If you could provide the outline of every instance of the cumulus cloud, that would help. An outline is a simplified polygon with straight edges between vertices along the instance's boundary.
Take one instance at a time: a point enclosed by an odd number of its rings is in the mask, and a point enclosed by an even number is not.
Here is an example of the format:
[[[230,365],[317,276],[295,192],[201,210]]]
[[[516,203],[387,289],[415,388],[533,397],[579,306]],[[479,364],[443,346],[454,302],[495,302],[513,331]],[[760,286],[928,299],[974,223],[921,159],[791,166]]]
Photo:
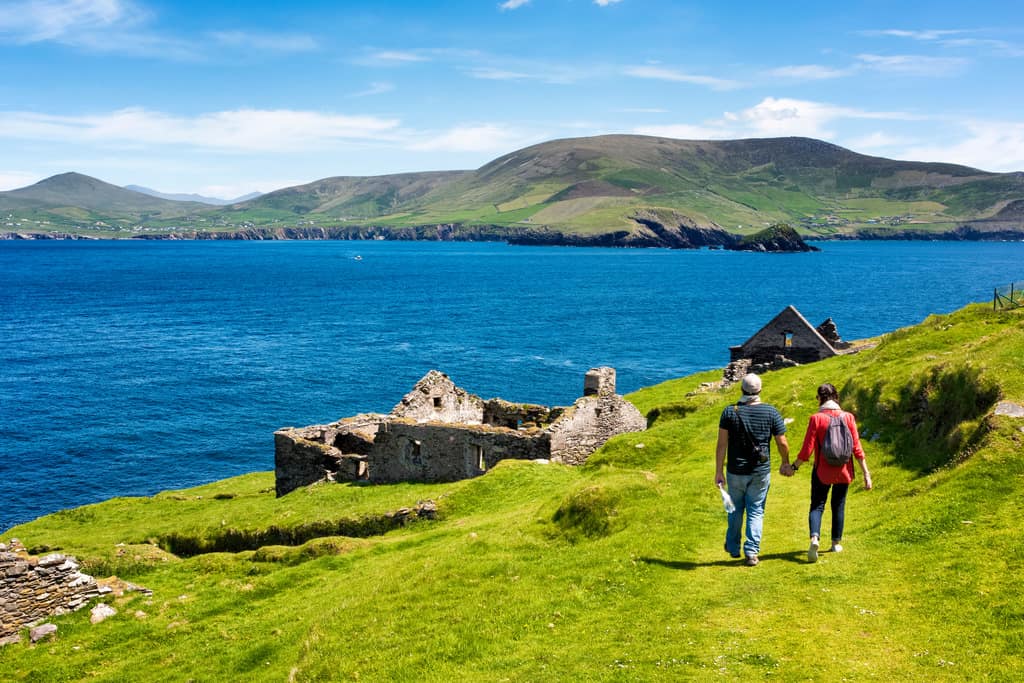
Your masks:
[[[989,121],[971,120],[962,123],[965,135],[961,140],[944,143],[906,147],[905,153],[907,157],[927,161],[952,162],[992,171],[1024,171],[1024,122],[1014,121]]]
[[[293,110],[238,110],[207,113],[192,117],[181,117],[139,108],[128,108],[104,114],[80,116],[58,116],[21,112],[0,113],[0,138],[134,146],[183,145],[208,149],[238,151],[291,151],[297,149],[315,149],[338,141],[368,139],[372,140],[393,139],[400,121],[367,116],[352,116]]]
[[[695,125],[687,123],[636,127],[634,133],[690,139],[728,139],[735,138],[800,136],[832,139],[838,136],[833,124],[847,119],[909,121],[918,120],[923,117],[903,112],[877,112],[819,102],[786,98],[767,97],[754,106],[735,112],[725,112],[720,118],[707,120]]]
[[[692,74],[656,65],[646,65],[628,67],[624,70],[625,74],[632,77],[698,85],[708,87],[714,90],[728,90],[742,87],[742,83],[732,80],[702,75]]]

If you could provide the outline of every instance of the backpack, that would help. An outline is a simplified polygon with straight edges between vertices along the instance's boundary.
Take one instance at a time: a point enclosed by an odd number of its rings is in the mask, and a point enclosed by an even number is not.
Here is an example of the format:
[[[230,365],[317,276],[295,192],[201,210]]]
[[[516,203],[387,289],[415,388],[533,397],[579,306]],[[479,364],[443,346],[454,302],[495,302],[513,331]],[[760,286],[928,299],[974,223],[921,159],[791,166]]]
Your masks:
[[[853,453],[853,437],[845,419],[845,414],[841,410],[839,415],[831,415],[829,424],[822,442],[820,452],[828,464],[834,466],[842,466],[851,461]]]

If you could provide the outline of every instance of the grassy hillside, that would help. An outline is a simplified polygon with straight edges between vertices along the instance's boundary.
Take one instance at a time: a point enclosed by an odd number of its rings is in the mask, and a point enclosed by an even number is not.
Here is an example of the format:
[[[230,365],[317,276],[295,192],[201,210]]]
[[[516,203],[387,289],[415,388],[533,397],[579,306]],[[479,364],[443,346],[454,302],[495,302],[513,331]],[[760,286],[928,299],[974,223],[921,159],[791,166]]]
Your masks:
[[[606,235],[618,231],[643,235],[646,228],[632,218],[638,213],[676,212],[697,225],[746,234],[783,221],[805,234],[828,236],[868,231],[881,237],[896,231],[947,232],[969,223],[979,232],[1003,231],[1024,233],[1024,218],[1005,207],[1024,200],[1024,173],[997,174],[952,164],[900,161],[862,155],[829,143],[806,138],[777,138],[717,141],[695,141],[631,135],[610,135],[545,142],[505,155],[473,171],[422,172],[368,177],[334,177],[276,191],[244,203],[218,208],[172,202],[135,208],[140,199],[162,201],[75,174],[54,177],[31,188],[0,194],[0,213],[8,229],[117,232],[226,231],[254,228],[382,227],[396,229],[454,223],[464,227],[495,226],[509,230],[555,231],[584,236]],[[89,192],[92,185],[105,185],[104,192]]]
[[[151,599],[134,593],[114,601],[119,615],[92,627],[86,611],[53,619],[60,629],[56,641],[0,647],[0,669],[8,680],[168,680],[663,681],[724,679],[842,680],[1016,680],[1024,664],[1024,636],[1018,572],[1024,565],[1016,518],[1024,484],[1024,421],[992,414],[997,400],[1024,401],[1024,316],[977,305],[883,336],[873,350],[765,375],[765,397],[791,418],[790,441],[798,447],[820,382],[836,383],[845,407],[858,414],[876,485],[870,493],[854,483],[847,505],[846,551],[805,563],[808,471],[775,480],[769,497],[761,566],[749,569],[721,551],[726,521],[711,478],[717,416],[737,391],[698,391],[719,373],[711,371],[646,389],[628,397],[655,421],[649,431],[615,438],[582,468],[507,461],[479,479],[450,484],[378,486],[315,485],[275,500],[271,473],[259,473],[148,498],[118,499],[48,516],[8,532],[32,546],[76,554],[97,575],[112,573],[153,589]],[[325,536],[302,544],[178,557],[161,548],[171,537],[221,549],[267,533],[349,527],[426,498],[438,501],[440,518],[372,537]]]

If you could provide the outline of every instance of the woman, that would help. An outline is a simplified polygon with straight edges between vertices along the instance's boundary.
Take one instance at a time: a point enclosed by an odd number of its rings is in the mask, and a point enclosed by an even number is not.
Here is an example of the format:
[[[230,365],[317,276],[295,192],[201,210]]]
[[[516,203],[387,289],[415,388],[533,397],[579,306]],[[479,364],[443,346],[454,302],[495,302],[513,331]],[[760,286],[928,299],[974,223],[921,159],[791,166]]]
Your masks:
[[[872,482],[858,434],[856,422],[853,415],[842,411],[838,403],[838,392],[832,384],[825,383],[818,387],[819,411],[810,417],[802,447],[791,467],[794,473],[802,463],[808,461],[812,452],[815,456],[811,480],[811,498],[809,515],[810,543],[807,560],[816,563],[818,556],[820,530],[825,504],[831,490],[832,527],[831,532],[831,552],[840,552],[844,525],[845,502],[849,486],[855,475],[853,461],[857,461],[861,467],[865,489],[871,490]],[[853,457],[842,465],[831,465],[821,453],[821,448],[833,416],[841,416],[852,435]]]

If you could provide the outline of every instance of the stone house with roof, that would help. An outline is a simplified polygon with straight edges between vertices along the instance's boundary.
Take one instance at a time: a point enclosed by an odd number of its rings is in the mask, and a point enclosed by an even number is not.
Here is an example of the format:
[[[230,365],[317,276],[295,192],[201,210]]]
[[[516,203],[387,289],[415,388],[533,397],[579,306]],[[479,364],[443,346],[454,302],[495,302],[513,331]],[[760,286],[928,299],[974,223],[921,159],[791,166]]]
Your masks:
[[[839,337],[835,323],[830,317],[816,328],[793,306],[789,305],[741,345],[730,347],[730,363],[725,372],[725,380],[736,381],[748,372],[759,372],[823,360],[836,355],[850,346]]]
[[[452,481],[481,475],[504,459],[541,459],[575,465],[581,464],[613,435],[645,430],[648,422],[633,405],[615,393],[615,369],[604,367],[590,369],[584,377],[584,395],[568,407],[548,407],[534,404],[512,403],[499,398],[484,400],[455,385],[447,375],[433,369],[387,414],[366,414],[345,418],[331,424],[282,429],[275,432],[275,474],[277,496],[318,481],[367,481],[373,483],[412,481]]]

